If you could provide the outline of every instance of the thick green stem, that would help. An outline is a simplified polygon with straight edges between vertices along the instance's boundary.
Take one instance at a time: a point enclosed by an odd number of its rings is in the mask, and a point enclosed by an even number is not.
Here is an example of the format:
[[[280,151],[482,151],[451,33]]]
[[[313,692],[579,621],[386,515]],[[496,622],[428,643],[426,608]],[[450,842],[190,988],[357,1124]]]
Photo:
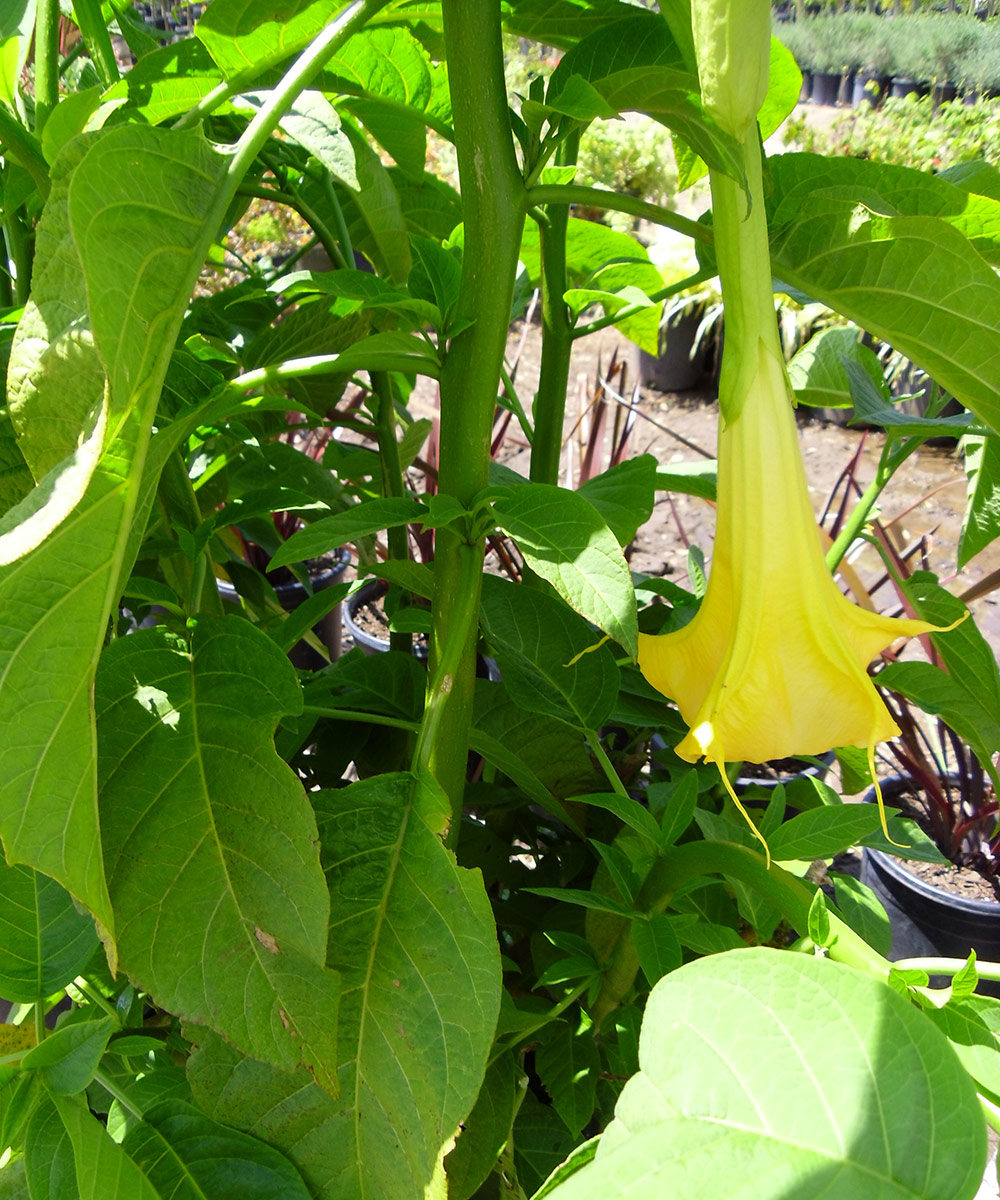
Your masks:
[[[573,338],[572,322],[564,297],[567,286],[566,245],[569,216],[569,204],[550,204],[546,211],[547,220],[540,224],[542,346],[539,381],[533,409],[534,433],[530,463],[531,481],[557,484]],[[562,164],[575,163],[579,139],[576,135],[570,145],[561,147],[560,160]]]
[[[441,375],[440,490],[468,505],[488,482],[491,429],[506,341],[525,206],[508,118],[499,9],[494,0],[444,0],[442,6],[464,214],[464,246],[460,296],[456,308],[456,326],[470,323],[449,345]],[[436,544],[436,592],[431,640],[432,679],[451,641],[460,636],[464,639],[447,697],[429,698],[438,717],[433,742],[425,747],[427,765],[452,802],[452,838],[456,837],[465,783],[468,736],[471,723],[475,673],[476,619],[463,628],[459,618],[469,598],[461,592],[470,554],[481,572],[484,542],[469,548],[458,533],[442,528]]]
[[[34,131],[36,138],[40,138],[46,122],[58,102],[58,86],[59,0],[38,0],[35,29],[35,104]]]
[[[646,202],[634,197],[580,184],[551,184],[532,187],[527,192],[528,206],[545,205],[565,205],[574,204],[623,212],[676,230],[709,245],[713,239],[713,232],[711,227],[681,216],[660,206]]]
[[[663,912],[680,886],[688,880],[703,875],[721,874],[746,884],[780,909],[793,928],[804,932],[808,927],[808,912],[814,893],[799,880],[773,864],[768,868],[764,858],[757,852],[735,844],[698,841],[674,847],[655,863],[636,898],[636,908],[648,916]],[[630,924],[623,931],[612,954],[592,1015],[596,1026],[624,1000],[634,983],[639,967]],[[848,926],[831,912],[831,929],[836,938],[828,951],[830,958],[882,978],[888,977],[889,964]]]

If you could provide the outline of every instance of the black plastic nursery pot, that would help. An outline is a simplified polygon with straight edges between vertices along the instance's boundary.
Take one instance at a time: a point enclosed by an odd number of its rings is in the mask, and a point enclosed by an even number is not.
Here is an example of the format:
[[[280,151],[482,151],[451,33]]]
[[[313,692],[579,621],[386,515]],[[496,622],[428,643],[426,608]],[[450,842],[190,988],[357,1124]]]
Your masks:
[[[1000,961],[1000,902],[978,900],[954,894],[931,884],[909,870],[905,860],[877,849],[863,848],[861,879],[876,894],[889,916],[892,933],[890,960],[918,957],[967,958],[970,950],[975,950],[977,959],[994,962]],[[907,781],[891,779],[881,785],[887,800],[902,790]],[[981,981],[979,991],[1000,996],[1000,984]],[[873,789],[864,796],[864,802],[876,803]]]
[[[814,104],[829,106],[836,105],[840,96],[843,77],[842,73],[813,72],[811,99]]]
[[[331,662],[340,657],[342,640],[341,604],[336,604],[312,630],[329,653]],[[310,579],[313,594],[344,582],[344,575],[351,561],[350,551],[342,547],[333,552],[336,561],[332,567]],[[295,611],[310,595],[299,581],[294,579],[274,586],[275,593],[285,612]],[[295,645],[288,654],[294,666],[304,670],[318,670],[326,665],[326,660],[303,640]],[[230,582],[219,580],[218,587],[224,605],[236,605],[240,603],[238,593]]]
[[[687,391],[697,386],[704,376],[707,368],[708,348],[704,344],[696,349],[695,344],[702,317],[700,312],[686,314],[661,329],[659,336],[659,353],[657,357],[643,350],[636,350],[636,370],[641,384],[666,392]]]

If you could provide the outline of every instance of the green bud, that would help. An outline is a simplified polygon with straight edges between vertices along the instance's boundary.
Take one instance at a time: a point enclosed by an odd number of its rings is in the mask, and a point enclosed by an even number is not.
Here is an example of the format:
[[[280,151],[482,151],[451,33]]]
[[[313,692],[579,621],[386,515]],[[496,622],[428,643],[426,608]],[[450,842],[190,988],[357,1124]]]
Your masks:
[[[768,90],[771,26],[771,6],[769,0],[692,0],[692,24],[699,77],[704,107],[720,126],[742,142],[754,124]]]

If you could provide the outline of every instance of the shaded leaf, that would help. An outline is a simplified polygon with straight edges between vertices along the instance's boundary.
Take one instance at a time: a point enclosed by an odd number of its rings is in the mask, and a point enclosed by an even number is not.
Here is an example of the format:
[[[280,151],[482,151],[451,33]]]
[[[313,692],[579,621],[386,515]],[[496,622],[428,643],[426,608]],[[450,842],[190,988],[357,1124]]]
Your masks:
[[[269,639],[245,620],[200,618],[189,646],[160,627],[112,643],[101,660],[97,688],[101,782],[101,817],[109,885],[119,923],[121,966],[160,1004],[188,1019],[217,1029],[245,1051],[289,1069],[305,1060],[326,1086],[336,1089],[336,1021],[339,979],[324,967],[329,901],[317,853],[315,820],[297,777],[275,753],[271,737],[279,716],[302,707],[292,665]]]

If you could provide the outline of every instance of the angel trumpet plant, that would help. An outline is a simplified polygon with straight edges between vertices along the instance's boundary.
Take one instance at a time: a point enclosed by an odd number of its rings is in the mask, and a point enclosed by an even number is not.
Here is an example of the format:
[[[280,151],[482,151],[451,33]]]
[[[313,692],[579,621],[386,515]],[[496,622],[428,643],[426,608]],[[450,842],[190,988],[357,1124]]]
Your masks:
[[[776,324],[761,176],[761,154],[753,118],[763,99],[759,72],[748,66],[748,16],[758,15],[758,50],[767,63],[770,9],[765,0],[739,0],[738,13],[730,14],[731,0],[693,0],[694,30],[705,104],[717,121],[743,143],[747,185],[711,172],[715,244],[726,315],[726,338],[720,388],[717,525],[708,590],[696,617],[682,630],[659,636],[640,635],[639,664],[648,681],[677,703],[690,731],[675,749],[684,760],[714,762],[741,812],[723,767],[726,761],[761,761],[821,753],[837,745],[865,747],[873,766],[874,746],[900,732],[865,670],[874,656],[896,639],[936,629],[925,621],[889,618],[858,608],[841,593],[826,566],[820,535],[809,498],[793,412],[794,399],[785,368]],[[739,90],[718,60],[739,61],[745,88]],[[724,33],[740,30],[740,55],[733,56]],[[888,833],[879,794],[883,828]]]

